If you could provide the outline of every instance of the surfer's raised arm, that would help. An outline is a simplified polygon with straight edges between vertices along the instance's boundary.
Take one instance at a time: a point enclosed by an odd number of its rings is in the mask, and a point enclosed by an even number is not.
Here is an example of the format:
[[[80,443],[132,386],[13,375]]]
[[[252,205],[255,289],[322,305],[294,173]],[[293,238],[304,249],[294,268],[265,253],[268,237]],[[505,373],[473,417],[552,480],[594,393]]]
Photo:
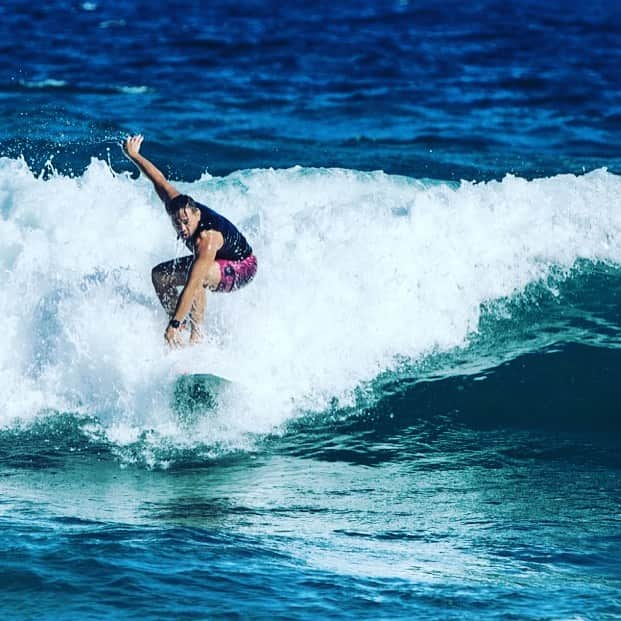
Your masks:
[[[123,145],[123,149],[128,158],[133,161],[145,176],[152,182],[157,193],[160,199],[166,204],[181,193],[171,184],[168,181],[160,170],[151,162],[146,158],[140,154],[140,148],[144,138],[141,134],[134,136],[129,136],[125,141]]]

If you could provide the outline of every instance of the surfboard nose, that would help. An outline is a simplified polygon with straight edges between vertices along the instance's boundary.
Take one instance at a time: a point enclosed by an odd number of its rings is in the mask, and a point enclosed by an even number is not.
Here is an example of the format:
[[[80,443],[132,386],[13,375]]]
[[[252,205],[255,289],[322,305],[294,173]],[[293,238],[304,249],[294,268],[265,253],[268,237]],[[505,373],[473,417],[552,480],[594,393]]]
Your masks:
[[[192,422],[198,415],[212,411],[217,407],[224,392],[234,385],[231,381],[222,377],[211,374],[185,374],[179,376],[174,382],[171,400],[171,407],[180,418],[186,422]]]

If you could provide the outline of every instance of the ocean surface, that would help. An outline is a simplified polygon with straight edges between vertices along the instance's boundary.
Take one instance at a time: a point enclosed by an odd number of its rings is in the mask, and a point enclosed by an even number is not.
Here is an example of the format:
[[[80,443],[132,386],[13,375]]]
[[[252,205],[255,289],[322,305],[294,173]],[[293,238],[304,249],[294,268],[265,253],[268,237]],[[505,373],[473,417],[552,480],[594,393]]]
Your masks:
[[[0,618],[23,620],[242,619],[617,620],[621,617],[621,6],[618,2],[379,1],[294,3],[258,2],[32,2],[8,0],[0,6],[0,577]],[[123,136],[144,133],[143,150],[180,189],[228,216],[246,234],[260,260],[256,281],[234,294],[209,297],[204,344],[170,352],[162,339],[167,320],[151,288],[151,267],[184,252],[150,184],[120,152]],[[181,372],[222,374],[234,383],[219,393],[215,406],[177,388]]]

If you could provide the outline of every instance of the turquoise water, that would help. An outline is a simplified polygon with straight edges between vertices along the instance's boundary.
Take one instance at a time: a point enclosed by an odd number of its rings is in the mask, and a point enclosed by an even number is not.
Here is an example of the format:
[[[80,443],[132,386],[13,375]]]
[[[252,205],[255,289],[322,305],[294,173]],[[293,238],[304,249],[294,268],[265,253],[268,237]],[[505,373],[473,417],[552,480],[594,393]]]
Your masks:
[[[42,438],[21,436],[12,458],[4,461],[2,515],[4,560],[3,607],[20,618],[227,618],[406,617],[436,618],[614,618],[618,616],[619,466],[616,442],[603,441],[599,434],[507,428],[506,424],[482,430],[443,414],[425,416],[385,403],[372,416],[338,422],[302,422],[282,438],[265,439],[255,451],[199,464],[189,454],[183,464],[165,471],[120,466],[104,446],[54,445],[54,422],[39,432],[52,441],[45,456],[40,455]]]

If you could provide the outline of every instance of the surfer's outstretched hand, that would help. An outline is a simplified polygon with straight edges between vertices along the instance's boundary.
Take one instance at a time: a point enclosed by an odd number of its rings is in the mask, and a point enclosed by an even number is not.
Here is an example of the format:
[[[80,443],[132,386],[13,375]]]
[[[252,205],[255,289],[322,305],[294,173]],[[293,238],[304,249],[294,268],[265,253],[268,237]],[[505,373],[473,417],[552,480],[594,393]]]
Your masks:
[[[134,159],[139,153],[141,145],[144,139],[143,135],[136,135],[127,137],[123,144],[123,150],[130,159]]]
[[[180,334],[179,330],[172,327],[173,326],[168,326],[165,332],[164,337],[166,341],[170,347],[175,348],[183,347],[184,344]]]

